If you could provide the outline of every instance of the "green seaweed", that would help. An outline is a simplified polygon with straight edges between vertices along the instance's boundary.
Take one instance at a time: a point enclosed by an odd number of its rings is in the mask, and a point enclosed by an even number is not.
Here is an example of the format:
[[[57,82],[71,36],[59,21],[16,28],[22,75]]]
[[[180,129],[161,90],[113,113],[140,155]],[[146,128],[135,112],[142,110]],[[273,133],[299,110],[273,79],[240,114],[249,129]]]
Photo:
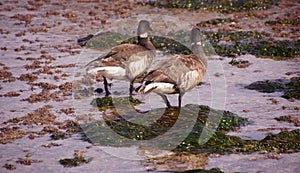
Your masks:
[[[197,24],[197,26],[204,27],[210,26],[213,25],[219,25],[221,24],[234,22],[236,21],[230,18],[216,18],[218,19],[214,19],[206,21],[201,22]]]
[[[227,131],[235,130],[237,128],[241,126],[243,126],[247,124],[247,119],[239,117],[235,114],[232,113],[228,111],[224,111],[223,117],[218,127],[218,130]]]
[[[108,49],[121,43],[121,42],[127,37],[123,35],[118,33],[112,32],[103,32],[94,36],[88,40],[85,46],[85,47],[90,48],[103,50],[104,49]]]
[[[208,131],[205,133],[211,133],[211,135],[208,135],[210,139],[203,139],[201,140],[206,140],[208,141],[204,144],[199,144],[199,138],[202,132],[203,126],[199,124],[196,124],[193,130],[189,135],[181,144],[177,146],[176,151],[181,151],[195,153],[226,153],[224,152],[234,153],[238,151],[241,147],[243,142],[240,138],[233,136],[228,136],[218,131],[213,133]]]
[[[237,66],[245,64],[249,64],[250,62],[247,60],[236,60],[235,58],[231,58],[233,59],[228,63],[231,64],[233,66]]]
[[[266,21],[265,24],[270,25],[278,25],[276,24],[282,25],[286,25],[299,26],[300,24],[300,18],[296,18],[294,19],[284,19],[270,20]]]
[[[256,140],[245,140],[235,136],[225,135],[228,131],[236,129],[247,124],[247,119],[240,117],[233,113],[227,111],[217,110],[211,108],[207,106],[189,104],[181,108],[175,107],[166,109],[162,108],[155,109],[141,114],[134,109],[128,109],[130,105],[118,107],[119,111],[114,111],[114,107],[108,107],[105,109],[101,109],[101,112],[107,112],[103,114],[103,121],[97,121],[93,123],[81,125],[82,128],[90,142],[105,146],[113,146],[118,147],[131,146],[136,141],[142,141],[149,140],[162,135],[172,128],[178,119],[179,113],[183,122],[187,122],[198,113],[197,118],[188,136],[173,150],[177,152],[200,153],[218,153],[222,154],[231,153],[273,152],[280,153],[300,152],[300,130],[287,131],[283,131],[277,134],[270,134],[260,141]],[[171,132],[176,136],[182,135],[182,128],[187,127],[182,123],[183,127]],[[211,127],[217,122],[216,132],[207,127]],[[213,118],[220,117],[219,123],[216,118],[207,122],[208,117]],[[167,141],[172,141],[171,136]],[[130,121],[133,117],[134,122]],[[157,117],[158,114],[162,116]],[[160,147],[155,145],[155,147]]]
[[[126,138],[129,146],[130,140],[147,140],[152,139],[163,134],[169,130],[175,124],[180,113],[182,119],[180,120],[185,122],[191,121],[189,117],[193,117],[195,112],[198,112],[198,116],[196,120],[195,126],[192,133],[200,133],[203,128],[208,116],[217,118],[220,117],[220,121],[217,130],[225,132],[226,131],[233,130],[247,123],[247,119],[239,117],[237,115],[230,112],[212,109],[207,106],[191,105],[187,105],[179,109],[180,108],[175,107],[166,109],[162,108],[152,110],[149,112],[141,114],[135,110],[129,109],[128,106],[118,106],[118,111],[114,111],[114,108],[109,107],[110,111],[109,116],[107,115],[103,116],[104,122],[100,121],[93,124],[88,124],[82,127],[86,133],[88,138],[90,133],[93,137],[91,141],[105,145],[126,145]],[[104,133],[107,129],[108,128],[124,138],[118,142],[117,139]],[[135,117],[137,123],[133,123],[127,120],[126,116]],[[179,128],[175,133],[181,134],[182,132]],[[211,120],[207,123],[213,123],[219,120]],[[157,115],[161,115],[161,116],[157,118]],[[105,118],[108,116],[110,118]],[[100,140],[99,142],[96,140]]]
[[[299,48],[300,44],[300,40],[294,41],[285,40],[279,41],[274,41],[270,42],[270,41],[263,40],[256,43],[255,49],[250,49],[255,55],[264,56],[268,56],[287,57],[294,57],[300,55],[300,50]]]
[[[67,138],[65,133],[55,133],[50,136],[52,140],[56,140],[65,139]]]
[[[290,153],[299,152],[300,150],[300,130],[294,130],[292,131],[283,131],[278,134],[270,134],[267,136],[262,140],[258,142],[257,150],[259,151],[263,151],[281,153]]]
[[[237,1],[231,0],[226,1],[222,0],[185,0],[181,1],[175,0],[157,0],[155,1],[148,1],[147,5],[148,4],[149,4],[153,6],[164,8],[183,8],[193,10],[200,9],[206,9],[219,12],[227,13],[244,11],[255,10],[264,10],[269,8],[269,7],[277,2],[277,0],[247,0],[249,1],[243,0],[235,0]]]
[[[142,103],[141,101],[132,97],[123,97],[113,98],[109,96],[105,96],[107,97],[98,98],[94,99],[91,104],[98,107],[100,109],[107,109],[113,107],[114,107],[115,104],[122,105],[123,105],[129,102],[134,105],[136,105]]]
[[[235,114],[228,111],[224,111],[212,109],[207,106],[187,105],[184,107],[179,109],[175,107],[173,108],[169,108],[165,110],[163,115],[149,128],[137,125],[133,125],[133,124],[129,122],[125,122],[119,123],[118,121],[115,125],[119,124],[124,127],[130,128],[134,129],[133,134],[136,130],[139,132],[134,135],[130,135],[135,139],[139,140],[139,138],[134,138],[137,136],[141,137],[142,139],[146,139],[154,137],[168,130],[176,121],[179,113],[184,114],[194,113],[190,110],[198,110],[198,115],[197,122],[195,126],[199,125],[202,126],[206,123],[208,116],[216,116],[214,117],[223,116],[218,127],[218,130],[227,131],[232,130],[246,124],[247,120],[244,118],[239,117]],[[163,112],[163,109],[159,109],[151,113],[155,115],[159,112]]]
[[[261,141],[249,140],[244,140],[238,137],[233,136],[229,136],[219,132],[214,133],[212,137],[205,144],[201,145],[197,142],[197,138],[201,135],[199,134],[192,134],[181,144],[177,147],[176,151],[188,151],[192,153],[203,153],[201,152],[210,153],[218,153],[222,154],[229,153],[241,153],[264,152],[289,153],[300,152],[300,130],[294,130],[292,131],[283,131],[278,134],[271,134],[267,136]]]
[[[296,57],[300,55],[300,40],[293,41],[289,40],[280,40],[270,41],[268,38],[270,34],[249,31],[245,32],[239,31],[241,32],[216,32],[218,33],[210,32],[203,32],[207,36],[212,45],[215,49],[216,53],[222,56],[230,56],[230,54],[239,54],[237,55],[246,54],[251,54],[259,56],[272,57]],[[218,43],[224,39],[228,39],[230,44],[222,45]]]
[[[208,37],[211,41],[218,42],[225,38],[226,38],[231,41],[238,41],[246,39],[260,39],[269,37],[270,35],[267,33],[261,32],[247,31],[229,32],[221,31],[219,32],[203,32],[204,34],[208,36]]]
[[[63,165],[65,167],[72,167],[79,166],[85,163],[88,163],[89,161],[82,157],[76,157],[72,158],[68,158],[59,160],[59,163]]]
[[[189,116],[189,114],[194,113],[195,108],[198,108],[198,116],[193,128],[189,135],[173,150],[179,152],[202,153],[221,153],[219,154],[231,153],[271,152],[283,153],[298,152],[300,149],[300,143],[299,139],[300,135],[300,130],[287,131],[283,131],[278,134],[273,134],[267,135],[262,141],[252,140],[244,140],[238,137],[226,135],[225,133],[247,124],[247,120],[227,111],[216,110],[212,109],[207,106],[191,105],[187,105],[181,108],[180,111],[184,118]],[[104,118],[104,122],[99,122],[83,125],[83,129],[87,135],[91,142],[98,143],[102,145],[117,146],[128,146],[132,145],[132,142],[138,140],[147,140],[152,139],[165,133],[176,123],[179,113],[179,108],[174,107],[165,110],[162,108],[153,110],[145,117],[150,118],[164,111],[163,115],[158,119],[156,119],[152,122],[142,117],[143,116],[125,107],[117,112],[113,111],[109,114],[115,115],[115,119]],[[220,116],[222,117],[220,121],[216,133],[205,127],[208,116],[216,117]],[[140,118],[139,123],[133,123],[124,118],[125,114]],[[206,133],[207,139],[200,139],[204,141],[207,140],[204,144],[199,144],[199,139],[202,133]],[[117,137],[105,132],[108,132],[112,130],[117,134]],[[180,129],[178,129],[178,135],[180,135]],[[109,127],[109,131],[105,129]]]
[[[225,56],[239,55],[248,54],[252,54],[261,57],[271,58],[276,60],[280,60],[285,59],[297,57],[300,55],[300,40],[294,40],[296,41],[288,40],[270,40],[270,34],[263,32],[244,31],[232,32],[218,31],[220,32],[203,31],[202,33],[206,39],[205,44],[207,44],[207,40],[213,46],[214,50],[218,55]],[[189,32],[183,32],[179,31],[181,32],[171,33],[168,34],[172,39],[177,40],[183,43],[189,43]],[[184,47],[176,46],[180,48],[175,51],[171,51],[171,53],[176,53],[189,54],[189,51],[185,51]],[[217,23],[223,20],[226,21],[226,20],[230,21],[230,19],[218,19],[216,20],[207,21],[204,23]],[[172,46],[177,44],[169,44],[170,46],[166,48],[157,46],[156,45],[157,49],[168,49],[173,50]],[[206,54],[208,54],[213,51],[204,45],[204,50]],[[166,45],[170,40],[164,39],[165,40],[160,39],[160,44]],[[220,44],[220,42],[226,40],[226,44]],[[203,23],[196,24],[201,27]]]
[[[173,39],[167,37],[155,36],[151,36],[150,39],[153,44],[154,45],[156,49],[164,51],[165,53],[174,54],[190,54],[192,53],[190,49],[189,49],[184,45],[178,42]]]

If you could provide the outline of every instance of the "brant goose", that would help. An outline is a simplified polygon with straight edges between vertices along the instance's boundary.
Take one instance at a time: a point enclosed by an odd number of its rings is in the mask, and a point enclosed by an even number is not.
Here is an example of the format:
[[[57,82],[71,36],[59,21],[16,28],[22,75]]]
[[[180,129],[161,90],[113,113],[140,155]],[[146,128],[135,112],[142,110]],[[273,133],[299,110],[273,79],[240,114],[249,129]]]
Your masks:
[[[173,55],[167,59],[158,64],[156,68],[145,76],[142,81],[142,85],[135,90],[139,93],[145,93],[154,92],[161,96],[168,107],[171,107],[170,103],[167,98],[165,94],[179,94],[178,99],[178,107],[181,107],[181,98],[185,93],[193,88],[200,83],[206,71],[207,62],[205,56],[204,52],[201,45],[201,40],[200,30],[196,27],[191,30],[191,36],[192,48],[193,54],[187,55]]]
[[[104,87],[106,94],[106,96],[110,95],[108,88],[107,78],[111,80],[113,79],[122,80],[130,80],[130,87],[129,92],[131,96],[134,89],[133,84],[134,80],[140,75],[144,73],[151,65],[154,57],[155,57],[155,48],[148,38],[148,33],[146,32],[152,31],[151,27],[149,22],[145,20],[140,20],[137,31],[138,44],[123,44],[113,47],[109,53],[92,61],[86,65],[87,69],[87,73],[99,75],[103,76],[104,83]]]

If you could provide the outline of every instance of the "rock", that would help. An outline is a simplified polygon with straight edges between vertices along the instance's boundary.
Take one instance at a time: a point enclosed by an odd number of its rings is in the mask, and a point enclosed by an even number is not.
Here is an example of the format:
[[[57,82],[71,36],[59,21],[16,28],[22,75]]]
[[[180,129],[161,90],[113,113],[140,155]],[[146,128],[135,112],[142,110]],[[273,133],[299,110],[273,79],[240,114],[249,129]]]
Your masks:
[[[252,90],[256,90],[260,92],[270,93],[277,92],[282,92],[284,93],[281,97],[288,99],[292,98],[300,100],[300,82],[299,77],[294,77],[289,80],[290,79],[281,79],[271,80],[259,81],[252,83],[249,85],[244,88],[246,88]]]

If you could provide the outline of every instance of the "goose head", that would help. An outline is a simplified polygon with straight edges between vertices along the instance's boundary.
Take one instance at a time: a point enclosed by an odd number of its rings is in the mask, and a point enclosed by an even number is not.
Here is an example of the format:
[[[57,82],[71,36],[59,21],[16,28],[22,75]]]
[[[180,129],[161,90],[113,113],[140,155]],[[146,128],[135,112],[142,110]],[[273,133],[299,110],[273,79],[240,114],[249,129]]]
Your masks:
[[[191,44],[192,50],[194,55],[196,55],[201,62],[205,64],[206,67],[207,63],[206,56],[203,49],[204,47],[204,39],[199,28],[198,27],[194,27],[191,32],[191,36],[190,38],[192,43]]]
[[[191,36],[190,37],[192,44],[193,47],[199,45],[201,45],[201,39],[202,41],[200,34],[200,29],[198,27],[194,27],[191,32]]]
[[[148,38],[148,32],[153,31],[151,27],[150,28],[150,24],[149,21],[145,20],[141,20],[139,23],[137,31],[138,37],[138,43],[143,46],[150,50],[155,50],[155,48],[151,42]]]
[[[142,38],[146,38],[148,37],[148,33],[149,31],[153,31],[151,27],[150,28],[150,24],[149,21],[145,20],[141,20],[139,23],[137,31],[138,37]]]

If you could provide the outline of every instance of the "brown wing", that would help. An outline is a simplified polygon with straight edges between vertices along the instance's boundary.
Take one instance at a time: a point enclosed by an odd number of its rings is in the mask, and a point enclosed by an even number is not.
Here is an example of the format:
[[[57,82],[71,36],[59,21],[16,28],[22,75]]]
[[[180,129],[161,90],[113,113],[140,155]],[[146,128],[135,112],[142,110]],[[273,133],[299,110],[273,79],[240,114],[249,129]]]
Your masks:
[[[160,82],[171,83],[176,85],[176,82],[173,80],[167,75],[161,71],[159,70],[154,70],[150,72],[144,77],[143,81],[156,82]]]
[[[96,59],[86,65],[87,66],[99,66],[97,67],[106,66],[123,66],[125,61],[127,61],[130,56],[142,51],[146,51],[148,50],[144,47],[136,44],[122,44],[112,48],[110,52],[104,56],[102,56]]]
[[[205,70],[206,68],[202,62],[201,64],[201,62],[195,55],[191,54],[192,55],[174,55],[174,58],[176,58],[180,60],[188,69],[189,67],[189,70],[199,70],[199,68],[203,69]]]
[[[123,44],[112,48],[110,53],[107,54],[106,58],[102,60],[102,65],[105,66],[121,66],[124,62],[128,60],[129,57],[140,52],[148,50],[144,47],[139,45],[133,44]]]

